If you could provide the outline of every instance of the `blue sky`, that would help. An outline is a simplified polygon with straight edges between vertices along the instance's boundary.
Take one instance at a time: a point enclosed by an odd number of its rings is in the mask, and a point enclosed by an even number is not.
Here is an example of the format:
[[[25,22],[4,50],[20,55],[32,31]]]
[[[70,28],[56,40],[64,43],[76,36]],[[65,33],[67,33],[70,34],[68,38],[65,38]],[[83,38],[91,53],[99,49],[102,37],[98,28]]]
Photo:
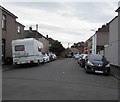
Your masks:
[[[2,2],[2,6],[4,7],[14,14],[19,18],[16,20],[24,25],[25,25],[25,29],[28,29],[31,25],[35,30],[35,25],[38,24],[39,26],[39,32],[43,34],[44,36],[48,35],[48,36],[53,38],[53,39],[61,41],[64,47],[68,47],[67,46],[69,42],[71,46],[74,42],[75,43],[82,41],[86,41],[89,37],[93,35],[94,33],[91,29],[97,30],[99,28],[104,24],[105,24],[112,20],[117,14],[118,13],[114,11],[118,8],[118,1],[114,2],[87,2],[89,1],[83,2],[17,2],[13,1],[15,2]]]

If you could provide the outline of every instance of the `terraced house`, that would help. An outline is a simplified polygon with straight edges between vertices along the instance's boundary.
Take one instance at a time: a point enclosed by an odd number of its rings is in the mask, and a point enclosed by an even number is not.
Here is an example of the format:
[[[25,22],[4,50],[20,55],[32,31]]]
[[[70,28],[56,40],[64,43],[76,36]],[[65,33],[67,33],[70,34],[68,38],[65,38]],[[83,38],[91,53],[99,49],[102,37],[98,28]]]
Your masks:
[[[94,32],[96,33],[92,36],[85,42],[84,53],[90,54],[91,53],[104,54],[104,45],[108,44],[109,34],[109,24],[107,23],[106,25],[102,25],[102,26],[100,29],[99,27],[97,31]]]
[[[1,29],[2,38],[1,36],[2,40],[1,42],[2,44],[2,62],[4,63],[7,61],[5,60],[12,57],[12,48],[11,44],[12,40],[27,38],[35,38],[41,42],[42,42],[44,46],[43,51],[44,52],[46,53],[49,52],[49,43],[48,38],[39,33],[37,30],[24,30],[24,27],[26,27],[22,24],[16,21],[18,17],[3,7],[1,6],[1,12],[2,18],[1,16],[2,20],[1,18],[2,24],[1,22],[2,26],[1,24],[2,28],[1,26],[2,30]]]
[[[119,55],[118,60],[118,65],[120,68],[120,29],[118,29],[118,57]],[[120,1],[119,4],[119,8],[115,11],[118,12],[118,27],[120,27]]]
[[[3,7],[1,7],[2,17],[1,16],[2,20],[2,60],[3,64],[5,60],[7,57],[12,57],[12,54],[11,41],[16,39],[23,38],[24,38],[24,25],[23,25],[16,21],[16,20],[18,17],[14,15],[14,14],[7,10]]]

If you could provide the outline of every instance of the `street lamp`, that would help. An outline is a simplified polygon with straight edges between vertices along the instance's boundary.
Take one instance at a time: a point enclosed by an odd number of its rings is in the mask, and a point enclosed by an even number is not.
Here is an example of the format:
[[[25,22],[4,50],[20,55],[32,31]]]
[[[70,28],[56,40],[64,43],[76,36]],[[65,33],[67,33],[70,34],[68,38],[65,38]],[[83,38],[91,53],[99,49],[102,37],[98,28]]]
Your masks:
[[[94,34],[92,38],[93,42],[92,49],[93,49],[92,53],[96,54],[96,30],[92,29],[90,30],[95,32],[94,33]]]

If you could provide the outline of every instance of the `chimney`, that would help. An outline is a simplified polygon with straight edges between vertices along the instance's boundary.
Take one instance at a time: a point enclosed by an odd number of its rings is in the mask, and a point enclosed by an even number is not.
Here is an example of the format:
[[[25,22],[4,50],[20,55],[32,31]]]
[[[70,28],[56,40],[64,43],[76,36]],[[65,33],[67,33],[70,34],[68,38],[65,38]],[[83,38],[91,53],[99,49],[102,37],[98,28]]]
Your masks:
[[[38,31],[38,24],[36,24],[36,31]]]
[[[48,38],[48,35],[46,35],[46,38]]]
[[[32,27],[29,27],[29,32],[32,33]]]
[[[32,27],[29,27],[29,30],[32,31]]]

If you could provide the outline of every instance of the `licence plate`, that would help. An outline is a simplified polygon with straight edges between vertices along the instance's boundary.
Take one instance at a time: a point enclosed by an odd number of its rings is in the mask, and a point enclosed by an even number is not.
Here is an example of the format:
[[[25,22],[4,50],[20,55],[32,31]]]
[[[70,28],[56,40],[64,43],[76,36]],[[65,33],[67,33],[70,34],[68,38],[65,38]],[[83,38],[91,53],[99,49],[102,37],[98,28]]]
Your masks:
[[[103,73],[103,71],[94,71],[97,73]]]

